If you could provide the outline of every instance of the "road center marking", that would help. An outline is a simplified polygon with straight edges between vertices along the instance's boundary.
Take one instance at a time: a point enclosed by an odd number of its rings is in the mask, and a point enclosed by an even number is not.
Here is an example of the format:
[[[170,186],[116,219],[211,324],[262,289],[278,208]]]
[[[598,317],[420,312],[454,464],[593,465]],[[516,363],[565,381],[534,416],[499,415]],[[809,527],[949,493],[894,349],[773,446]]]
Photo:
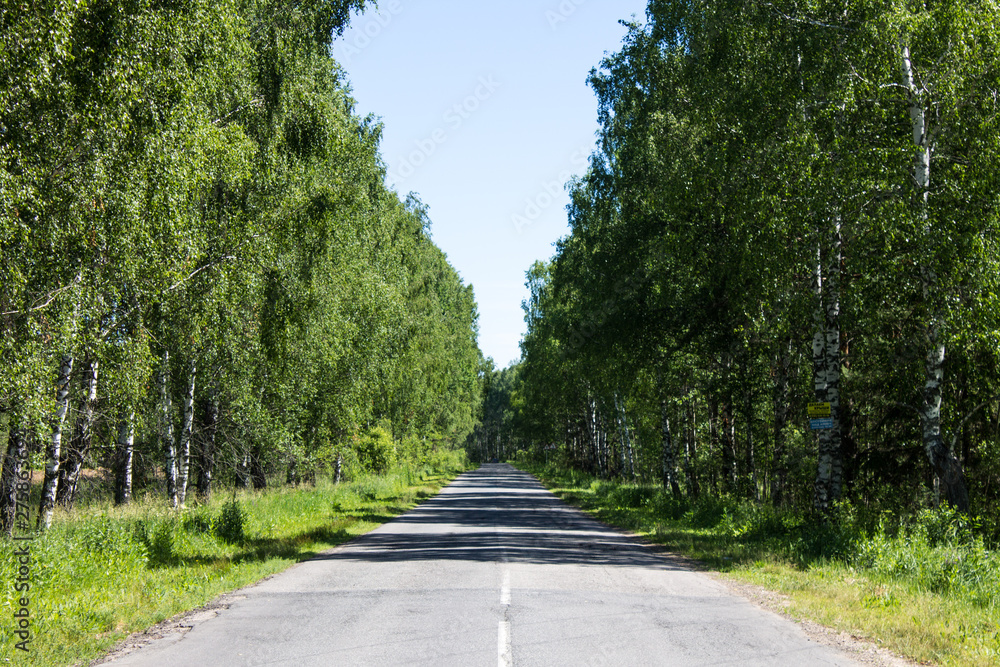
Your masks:
[[[511,667],[513,663],[512,660],[512,651],[510,637],[510,625],[508,621],[504,620],[499,622],[498,633],[498,667]]]
[[[505,569],[503,573],[500,597],[500,604],[505,606],[511,604],[511,602],[510,571]]]

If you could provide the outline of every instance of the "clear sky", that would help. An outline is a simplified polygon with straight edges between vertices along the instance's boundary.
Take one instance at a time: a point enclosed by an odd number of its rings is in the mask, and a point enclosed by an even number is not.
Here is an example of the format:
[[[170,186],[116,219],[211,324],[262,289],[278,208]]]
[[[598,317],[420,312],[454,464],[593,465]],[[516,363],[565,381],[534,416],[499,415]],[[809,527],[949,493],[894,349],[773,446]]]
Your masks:
[[[583,175],[595,143],[597,103],[586,81],[591,68],[598,67],[605,54],[617,51],[627,30],[618,21],[645,18],[645,0],[380,0],[379,7],[353,19],[351,28],[333,44],[332,55],[346,69],[361,114],[375,113],[385,123],[381,152],[389,170],[388,184],[402,196],[414,191],[429,208],[433,237],[467,284],[473,284],[480,311],[480,348],[502,368],[517,359],[525,327],[520,304],[526,298],[525,273],[535,260],[552,258],[555,241],[568,233],[565,184],[572,175]]]

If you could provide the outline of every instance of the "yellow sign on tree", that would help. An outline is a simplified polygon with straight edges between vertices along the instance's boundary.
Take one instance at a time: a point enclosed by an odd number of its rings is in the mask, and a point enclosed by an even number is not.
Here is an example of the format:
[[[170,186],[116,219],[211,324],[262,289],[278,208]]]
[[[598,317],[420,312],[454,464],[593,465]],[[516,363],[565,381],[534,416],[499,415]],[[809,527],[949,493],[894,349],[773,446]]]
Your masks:
[[[823,403],[812,403],[808,404],[808,415],[810,419],[815,419],[830,418],[832,415],[831,405],[828,401]]]

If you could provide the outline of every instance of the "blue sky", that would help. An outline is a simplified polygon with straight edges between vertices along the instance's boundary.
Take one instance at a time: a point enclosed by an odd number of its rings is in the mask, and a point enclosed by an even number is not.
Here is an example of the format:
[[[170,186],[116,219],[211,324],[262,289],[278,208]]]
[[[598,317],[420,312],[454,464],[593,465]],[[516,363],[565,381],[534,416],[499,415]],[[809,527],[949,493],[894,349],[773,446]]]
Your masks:
[[[346,69],[361,115],[373,113],[385,123],[381,153],[389,169],[388,184],[403,196],[415,191],[429,207],[433,237],[466,282],[474,285],[480,313],[480,348],[502,368],[519,357],[518,344],[525,329],[520,303],[527,296],[524,273],[535,260],[551,258],[555,242],[567,233],[565,182],[573,175],[582,175],[595,144],[597,101],[586,82],[590,69],[598,66],[604,54],[618,51],[626,31],[618,20],[644,19],[645,0],[510,0],[501,3],[476,0],[380,0],[379,7],[354,18],[350,29],[333,44],[332,55]]]

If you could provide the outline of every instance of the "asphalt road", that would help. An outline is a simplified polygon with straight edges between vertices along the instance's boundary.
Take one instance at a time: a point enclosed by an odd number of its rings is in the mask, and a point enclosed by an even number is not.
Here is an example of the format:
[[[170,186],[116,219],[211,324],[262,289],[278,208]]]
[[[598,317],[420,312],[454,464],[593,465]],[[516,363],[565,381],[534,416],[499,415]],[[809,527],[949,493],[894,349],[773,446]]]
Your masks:
[[[243,591],[228,609],[197,624],[186,634],[164,639],[115,661],[115,665],[215,666],[238,665],[548,665],[708,665],[771,666],[854,665],[850,658],[807,639],[798,626],[733,595],[712,577],[688,570],[634,540],[609,529],[562,503],[530,476],[500,463],[461,476],[438,496],[371,533]]]

